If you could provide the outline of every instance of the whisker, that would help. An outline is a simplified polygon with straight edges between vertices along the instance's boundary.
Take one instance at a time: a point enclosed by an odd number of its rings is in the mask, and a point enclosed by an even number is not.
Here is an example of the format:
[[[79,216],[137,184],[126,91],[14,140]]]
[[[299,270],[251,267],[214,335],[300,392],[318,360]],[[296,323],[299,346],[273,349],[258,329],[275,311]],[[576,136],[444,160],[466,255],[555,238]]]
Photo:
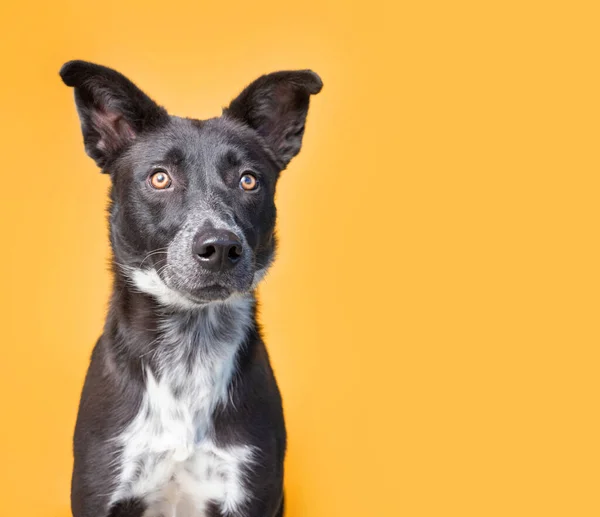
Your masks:
[[[159,248],[148,253],[143,259],[139,265],[139,268],[141,268],[144,262],[149,258],[154,255],[159,254],[167,254],[168,252],[167,253],[168,248],[166,247],[162,247],[164,248]]]
[[[157,274],[159,275],[169,267],[170,267],[170,264],[166,263],[168,264],[166,264],[157,270]]]

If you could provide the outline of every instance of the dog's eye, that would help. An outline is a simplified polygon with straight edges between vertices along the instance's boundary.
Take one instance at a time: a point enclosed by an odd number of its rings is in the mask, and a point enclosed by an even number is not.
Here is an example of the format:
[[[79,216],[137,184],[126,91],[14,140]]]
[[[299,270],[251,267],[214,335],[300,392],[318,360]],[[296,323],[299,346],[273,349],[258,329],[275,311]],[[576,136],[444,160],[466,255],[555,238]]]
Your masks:
[[[252,191],[257,189],[259,185],[259,181],[252,173],[246,173],[241,176],[240,182],[240,188],[246,191]]]
[[[161,190],[168,188],[171,184],[171,179],[169,175],[163,170],[158,170],[153,173],[150,177],[150,183],[153,188]]]

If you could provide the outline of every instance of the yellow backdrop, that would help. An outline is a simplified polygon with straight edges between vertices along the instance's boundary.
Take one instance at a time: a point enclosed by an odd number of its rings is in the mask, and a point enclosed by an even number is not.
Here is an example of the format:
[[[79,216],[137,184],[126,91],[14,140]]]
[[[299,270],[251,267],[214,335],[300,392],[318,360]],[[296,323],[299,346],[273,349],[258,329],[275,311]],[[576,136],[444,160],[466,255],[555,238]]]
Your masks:
[[[67,517],[74,418],[90,350],[101,330],[110,285],[105,211],[108,182],[84,153],[71,93],[56,75],[62,63],[74,57],[100,62],[124,72],[173,113],[206,118],[215,115],[247,83],[262,73],[280,69],[312,68],[322,76],[326,87],[313,101],[302,153],[284,174],[278,190],[280,249],[278,260],[260,292],[265,333],[284,398],[290,439],[286,483],[288,517],[443,516],[600,516],[599,336],[598,213],[599,134],[598,11],[585,2],[477,2],[305,0],[301,2],[60,1],[4,3],[1,9],[0,139],[2,143],[0,387],[0,515],[24,517]]]

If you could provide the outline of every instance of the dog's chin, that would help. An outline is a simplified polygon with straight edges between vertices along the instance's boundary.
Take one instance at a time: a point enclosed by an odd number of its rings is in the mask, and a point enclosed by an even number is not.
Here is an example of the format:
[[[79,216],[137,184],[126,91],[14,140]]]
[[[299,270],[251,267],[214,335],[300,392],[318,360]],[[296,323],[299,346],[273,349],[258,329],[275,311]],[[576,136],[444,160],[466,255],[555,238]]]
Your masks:
[[[183,295],[187,297],[192,301],[199,304],[205,304],[213,302],[221,302],[225,301],[237,293],[237,291],[229,287],[217,284],[212,284],[210,285],[203,286],[182,292]]]
[[[225,302],[236,296],[242,296],[250,292],[252,287],[251,282],[236,283],[233,285],[223,282],[203,282],[196,285],[189,285],[184,286],[176,285],[172,285],[166,278],[164,281],[167,286],[192,303],[199,305],[204,305],[212,303]]]
[[[243,297],[253,291],[256,274],[248,256],[232,270],[211,272],[203,269],[196,264],[185,260],[174,260],[162,262],[153,266],[150,276],[156,278],[169,292],[163,298],[167,305],[189,306],[193,307],[207,304],[230,301],[231,298]]]

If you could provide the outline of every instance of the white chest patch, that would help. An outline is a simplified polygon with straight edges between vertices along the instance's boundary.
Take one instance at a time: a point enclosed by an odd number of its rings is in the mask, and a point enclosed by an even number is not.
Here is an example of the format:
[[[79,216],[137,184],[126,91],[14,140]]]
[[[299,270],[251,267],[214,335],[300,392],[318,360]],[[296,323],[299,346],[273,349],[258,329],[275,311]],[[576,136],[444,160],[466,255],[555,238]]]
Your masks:
[[[203,517],[209,502],[216,504],[225,512],[234,512],[250,498],[245,486],[245,477],[251,471],[256,451],[243,444],[217,447],[211,435],[211,417],[218,403],[227,403],[229,385],[235,369],[235,357],[250,320],[250,300],[238,300],[226,308],[228,322],[236,322],[224,332],[217,332],[220,317],[211,306],[197,323],[184,318],[166,323],[164,337],[157,360],[161,372],[156,377],[148,367],[146,374],[146,389],[142,403],[136,416],[126,429],[116,439],[123,448],[118,461],[118,484],[110,503],[129,498],[141,498],[148,507],[143,517]],[[190,347],[202,347],[200,352],[189,356]],[[196,343],[207,338],[213,339],[210,343]]]

